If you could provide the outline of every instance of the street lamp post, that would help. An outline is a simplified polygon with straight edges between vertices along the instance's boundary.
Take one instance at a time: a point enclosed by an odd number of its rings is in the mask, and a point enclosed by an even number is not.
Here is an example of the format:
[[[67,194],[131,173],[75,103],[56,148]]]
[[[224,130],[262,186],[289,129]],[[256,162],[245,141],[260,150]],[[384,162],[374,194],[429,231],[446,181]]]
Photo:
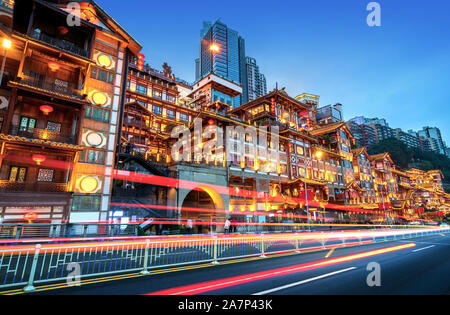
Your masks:
[[[383,187],[384,186],[380,185],[381,189],[381,194],[383,206],[384,211],[385,215],[385,216],[386,225],[390,224],[388,223],[388,219],[385,205],[383,191]]]
[[[4,48],[4,52],[2,66],[0,74],[0,86],[1,86],[3,78],[5,65],[6,62],[7,52],[11,47],[12,45],[11,40],[4,38],[2,42],[2,47]]]
[[[308,232],[309,230],[310,232],[310,225],[309,208],[308,202],[307,189],[307,185],[306,180],[307,168],[306,170],[307,164],[312,163],[309,161],[305,160],[305,178],[304,182],[305,192],[305,200],[307,215]]]

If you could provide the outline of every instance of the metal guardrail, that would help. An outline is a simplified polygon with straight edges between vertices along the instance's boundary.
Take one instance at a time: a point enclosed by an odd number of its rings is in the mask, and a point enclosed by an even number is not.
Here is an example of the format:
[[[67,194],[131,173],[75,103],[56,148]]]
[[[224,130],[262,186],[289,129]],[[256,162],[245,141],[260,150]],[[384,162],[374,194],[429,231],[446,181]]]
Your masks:
[[[56,79],[51,80],[47,78],[37,78],[29,76],[23,76],[23,79],[19,82],[20,84],[54,93],[68,97],[75,98],[80,100],[84,100],[84,95],[81,94],[81,90],[77,88],[76,84]]]
[[[210,236],[153,238],[145,237],[132,241],[125,241],[117,240],[113,242],[94,243],[50,244],[42,244],[0,248],[0,288],[19,286],[25,286],[23,291],[31,291],[35,289],[35,284],[73,279],[74,272],[78,271],[79,278],[135,271],[139,271],[143,274],[149,274],[149,270],[156,268],[208,262],[217,264],[222,260],[256,256],[264,257],[268,254],[352,246],[391,240],[416,237],[446,232],[450,232],[448,228],[392,230],[358,231],[345,231],[330,233],[317,232],[313,233],[296,233]]]
[[[56,38],[46,34],[35,31],[29,33],[29,35],[33,38],[41,41],[61,49],[80,56],[87,58],[89,57],[89,50],[85,49],[82,48],[73,43],[66,40]]]
[[[13,240],[39,238],[59,238],[104,236],[102,237],[125,236],[138,236],[138,224],[128,224],[92,223],[72,223],[50,224],[41,223],[25,224],[9,224],[5,223],[0,225],[0,241],[3,239]]]

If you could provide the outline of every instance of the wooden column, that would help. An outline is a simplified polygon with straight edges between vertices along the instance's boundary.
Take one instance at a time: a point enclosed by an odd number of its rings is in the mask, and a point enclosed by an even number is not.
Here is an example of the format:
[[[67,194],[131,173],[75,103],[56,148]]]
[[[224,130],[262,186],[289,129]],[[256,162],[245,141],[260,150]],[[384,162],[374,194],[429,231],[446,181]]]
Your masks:
[[[6,118],[6,119],[3,126],[2,133],[7,134],[8,134],[10,124],[14,113],[15,105],[17,97],[17,88],[13,88],[11,97]]]

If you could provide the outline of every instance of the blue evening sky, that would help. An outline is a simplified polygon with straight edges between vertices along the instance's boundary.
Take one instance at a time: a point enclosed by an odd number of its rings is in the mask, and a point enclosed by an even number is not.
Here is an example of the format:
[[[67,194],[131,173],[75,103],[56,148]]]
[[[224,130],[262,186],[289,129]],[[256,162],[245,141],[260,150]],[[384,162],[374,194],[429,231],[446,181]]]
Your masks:
[[[321,95],[321,105],[339,102],[344,105],[344,118],[348,119],[357,115],[386,118],[391,127],[417,130],[427,125],[440,127],[445,142],[450,145],[450,0],[379,0],[381,7],[381,27],[369,27],[366,23],[366,7],[370,0],[247,0],[209,1],[155,0],[97,0],[99,4],[144,46],[143,52],[152,67],[160,68],[164,61],[172,66],[175,75],[190,82],[194,81],[195,73],[194,59],[199,55],[200,30],[205,19],[211,21],[218,18],[246,39],[246,55],[256,58],[262,72],[266,75],[269,91],[274,88],[276,82],[292,96],[305,92]]]

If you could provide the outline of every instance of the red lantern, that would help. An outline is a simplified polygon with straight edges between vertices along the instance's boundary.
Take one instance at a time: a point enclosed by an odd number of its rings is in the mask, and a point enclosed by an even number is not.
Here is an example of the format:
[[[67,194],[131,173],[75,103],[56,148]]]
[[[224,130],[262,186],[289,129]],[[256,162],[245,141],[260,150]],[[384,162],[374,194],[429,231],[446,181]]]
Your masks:
[[[48,105],[42,105],[41,107],[40,105],[40,110],[46,115],[47,115],[52,112],[54,111],[52,110],[54,110],[52,106]]]
[[[138,57],[137,64],[139,70],[143,70],[144,62],[145,55],[144,55],[140,53],[138,54],[137,55],[137,59]]]
[[[37,214],[33,212],[28,212],[30,213],[27,213],[23,216],[24,220],[31,221],[36,220],[38,216]]]
[[[214,125],[215,121],[212,119],[211,118],[208,122],[209,125]]]
[[[273,98],[271,98],[271,111],[274,115],[275,113],[275,109],[276,111],[275,104],[275,99]]]
[[[58,26],[57,29],[59,34],[62,35],[66,35],[69,31],[69,29],[67,27],[63,26]]]
[[[32,158],[33,161],[37,163],[37,165],[39,165],[46,160],[46,157],[42,155],[33,155]]]

